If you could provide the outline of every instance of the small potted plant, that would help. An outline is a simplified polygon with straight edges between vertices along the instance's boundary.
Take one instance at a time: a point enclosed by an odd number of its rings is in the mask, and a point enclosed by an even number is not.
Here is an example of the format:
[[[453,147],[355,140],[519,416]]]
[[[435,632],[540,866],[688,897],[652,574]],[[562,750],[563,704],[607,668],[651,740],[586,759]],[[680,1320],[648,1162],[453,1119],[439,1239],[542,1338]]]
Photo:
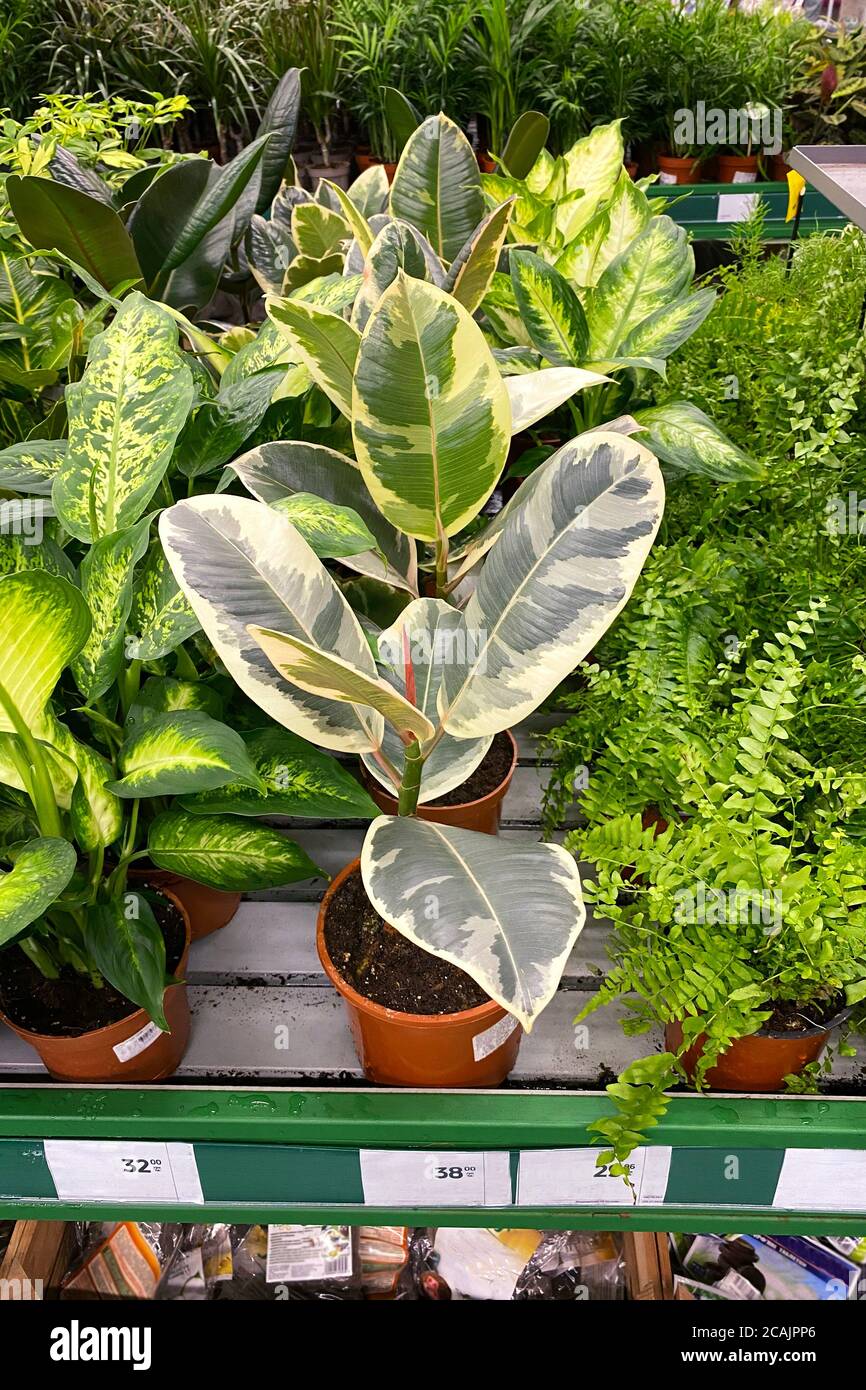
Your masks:
[[[625,815],[572,834],[567,842],[595,866],[596,880],[588,889],[597,914],[614,923],[609,952],[615,965],[580,1018],[612,999],[623,999],[631,1016],[624,1028],[632,1036],[661,1023],[665,1031],[666,1051],[630,1064],[611,1091],[618,1112],[593,1127],[612,1141],[611,1159],[621,1164],[645,1127],[664,1113],[666,1089],[680,1081],[732,1091],[776,1091],[788,1080],[802,1088],[815,1073],[835,1027],[860,1025],[866,996],[866,861],[861,842],[846,837],[847,817],[864,799],[858,782],[813,768],[791,744],[790,734],[804,677],[803,649],[812,636],[820,604],[812,604],[749,661],[732,707],[701,734],[681,737],[680,816],[661,833],[643,827],[639,815]]]
[[[355,161],[360,174],[374,164],[383,164],[389,181],[393,179],[401,147],[401,138],[391,119],[388,94],[391,89],[404,90],[407,85],[407,65],[414,48],[415,35],[412,29],[410,8],[401,4],[389,5],[380,0],[335,0],[333,38],[339,50],[344,71],[348,74],[346,94],[347,102],[366,138],[366,148],[355,149]]]

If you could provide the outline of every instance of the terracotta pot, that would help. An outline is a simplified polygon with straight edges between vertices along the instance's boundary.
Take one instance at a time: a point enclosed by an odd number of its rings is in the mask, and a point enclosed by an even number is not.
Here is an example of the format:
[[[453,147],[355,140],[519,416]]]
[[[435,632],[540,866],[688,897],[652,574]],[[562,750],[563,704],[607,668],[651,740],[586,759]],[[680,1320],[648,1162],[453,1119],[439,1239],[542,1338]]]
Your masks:
[[[171,1032],[166,1034],[155,1029],[145,1011],[139,1008],[117,1022],[75,1037],[59,1037],[37,1034],[21,1028],[4,1015],[0,1016],[10,1029],[35,1049],[54,1080],[73,1082],[154,1082],[171,1076],[181,1062],[189,1040],[190,1016],[186,982],[182,982],[166,988],[164,1000],[165,1013]],[[160,889],[183,915],[185,930],[184,950],[175,974],[184,981],[191,937],[189,917],[181,900],[168,890]],[[122,1061],[115,1050],[126,1044],[134,1054]]]
[[[657,158],[659,171],[659,185],[689,185],[701,182],[701,175],[700,160],[693,158],[682,158],[663,154],[659,154]]]
[[[211,888],[169,871],[156,868],[133,868],[128,871],[129,880],[137,883],[148,882],[161,891],[168,890],[170,896],[176,897],[190,922],[191,939],[195,941],[205,938],[231,921],[238,909],[242,896],[240,892],[235,893]]]
[[[477,160],[479,167],[483,173],[491,174],[496,172],[498,167],[496,161],[489,155],[481,152],[477,152]]]
[[[512,748],[512,758],[508,772],[499,786],[485,796],[459,805],[438,806],[434,803],[419,805],[417,813],[419,819],[495,835],[499,829],[503,801],[511,783],[517,765],[518,755],[517,744],[509,731],[508,735]],[[397,815],[397,800],[361,765],[361,775],[365,788],[382,811],[389,815]]]
[[[392,1010],[367,999],[341,978],[328,953],[324,934],[329,903],[346,879],[361,867],[357,858],[339,873],[329,887],[321,903],[317,926],[317,950],[324,970],[343,999],[357,1054],[367,1078],[378,1084],[419,1087],[487,1087],[501,1084],[515,1064],[522,1033],[522,1027],[494,1001],[455,1014],[421,1015]]]
[[[627,160],[624,164],[626,171],[631,179],[633,180],[637,179],[639,171],[638,161],[634,160]]]
[[[354,157],[359,174],[364,172],[371,167],[380,164],[384,167],[389,184],[393,182],[397,166],[397,162],[384,161],[378,157],[373,155],[368,151],[362,151],[356,150]]]
[[[771,157],[767,162],[767,175],[770,180],[776,182],[786,182],[790,168],[785,154],[779,154]]]
[[[758,175],[758,159],[757,155],[749,156],[741,156],[726,154],[720,154],[718,158],[717,181],[723,183],[753,183],[757,181]]]
[[[736,1040],[707,1073],[706,1082],[716,1090],[736,1092],[774,1092],[782,1090],[784,1077],[790,1074],[798,1074],[810,1063],[818,1059],[829,1038],[829,1031],[823,1028],[813,1028],[800,1033],[755,1034]],[[681,1059],[688,1074],[693,1076],[706,1040],[706,1035],[700,1035]],[[682,1029],[680,1023],[668,1023],[665,1029],[665,1045],[667,1050],[676,1052],[682,1042]]]

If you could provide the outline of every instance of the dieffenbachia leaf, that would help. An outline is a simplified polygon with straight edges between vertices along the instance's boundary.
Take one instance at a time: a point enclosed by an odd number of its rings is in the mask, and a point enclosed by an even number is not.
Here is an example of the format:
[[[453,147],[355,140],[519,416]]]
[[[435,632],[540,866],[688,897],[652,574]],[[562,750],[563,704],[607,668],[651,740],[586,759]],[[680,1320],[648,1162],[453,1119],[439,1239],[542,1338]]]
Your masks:
[[[649,357],[663,361],[675,351],[697,330],[714,306],[717,295],[713,289],[707,288],[692,294],[687,294],[658,309],[639,324],[622,344],[621,353],[627,357]]]
[[[250,634],[282,675],[311,694],[375,709],[399,731],[422,741],[431,738],[435,731],[434,726],[418,708],[377,675],[373,677],[347,661],[293,635],[250,624]]]
[[[366,256],[362,284],[354,303],[352,313],[352,324],[361,333],[385,291],[394,281],[401,270],[418,280],[431,280],[428,263],[420,239],[420,235],[409,223],[396,219],[387,224],[377,235]]]
[[[218,692],[205,683],[197,681],[183,681],[169,677],[150,677],[140,690],[127,715],[125,726],[127,732],[147,722],[158,714],[188,710],[201,711],[216,719],[221,718],[224,710],[224,702]]]
[[[122,830],[123,814],[120,800],[107,789],[107,784],[114,774],[111,766],[104,757],[88,744],[74,737],[64,724],[49,711],[44,714],[33,731],[40,740],[48,743],[78,768],[78,778],[73,788],[70,805],[71,828],[80,850],[86,852],[113,844]]]
[[[65,579],[42,570],[28,570],[0,578],[0,612],[3,616],[4,637],[0,647],[0,730],[15,732],[15,726],[7,706],[14,707],[24,724],[34,732],[63,669],[78,655],[87,640],[91,627],[91,618],[87,605],[79,590]]]
[[[523,431],[546,416],[578,392],[606,382],[609,378],[601,374],[571,367],[552,367],[517,375],[511,375],[504,379],[511,405],[513,434]]]
[[[404,147],[391,188],[390,209],[393,216],[405,219],[425,235],[438,255],[448,263],[454,259],[484,215],[484,205],[477,159],[467,138],[455,123],[441,113],[425,120],[411,136]]]
[[[204,401],[186,423],[177,440],[175,459],[180,472],[191,479],[216,470],[228,462],[260,425],[274,393],[284,374],[279,365],[274,366],[237,381],[221,381],[219,393],[211,401]]]
[[[30,764],[20,739],[16,734],[0,733],[0,784],[20,791],[29,792],[31,773]],[[56,804],[64,810],[70,810],[73,791],[78,777],[78,769],[69,759],[43,740],[39,740],[46,762]]]
[[[65,388],[69,420],[69,448],[53,483],[52,497],[58,514],[67,530],[79,540],[89,541],[127,527],[138,520],[156,490],[168,466],[176,440],[193,400],[193,378],[177,347],[177,326],[165,311],[136,292],[126,298],[111,325],[93,341],[83,377]]]
[[[219,656],[240,688],[276,722],[325,747],[360,752],[380,745],[383,718],[370,710],[307,694],[281,678],[247,629],[251,623],[291,633],[342,657],[375,679],[375,662],[360,625],[335,582],[292,524],[258,501],[223,494],[184,500],[162,514],[159,529],[166,556],[177,580]]]
[[[481,306],[482,311],[497,335],[507,347],[517,346],[532,350],[533,346],[516,300],[510,276],[496,271]]]
[[[507,234],[515,200],[511,198],[489,213],[473,231],[451,264],[444,287],[451,294],[472,314],[479,308],[491,284]]]
[[[350,240],[350,231],[346,221],[341,215],[315,202],[298,203],[292,211],[291,226],[292,239],[300,255],[320,259],[328,256],[339,250],[341,243]]]
[[[300,847],[277,830],[230,816],[193,815],[183,811],[170,810],[157,816],[149,827],[147,848],[150,859],[159,867],[220,890],[247,892],[257,891],[324,875]]]
[[[591,649],[625,605],[655,537],[663,512],[664,488],[657,460],[631,437],[599,431],[582,435],[557,451],[522,486],[489,554],[464,612],[467,629],[481,636],[466,667],[445,667],[446,700],[440,705],[445,729],[459,738],[475,737],[506,729],[531,713]]]
[[[324,500],[311,493],[297,492],[272,504],[273,508],[291,521],[319,558],[344,558],[369,551],[375,547],[375,539],[358,513],[350,507]]]
[[[572,240],[587,224],[603,202],[612,196],[622,171],[624,150],[621,128],[622,120],[618,119],[606,125],[596,126],[589,135],[576,141],[563,156],[566,187],[570,190],[580,190],[581,195],[569,208],[562,220],[557,216],[557,225],[566,243]]]
[[[474,518],[492,491],[504,465],[510,434],[510,411],[506,389],[481,331],[463,307],[440,289],[399,273],[371,315],[362,340],[355,369],[352,420],[356,455],[368,489],[388,521],[409,535],[430,541],[455,533]]]
[[[682,472],[699,474],[720,482],[729,483],[756,480],[766,471],[761,463],[743,451],[723,434],[709,417],[697,407],[686,401],[673,401],[660,406],[645,408],[635,412],[641,440],[662,462]]]
[[[158,714],[134,727],[121,748],[119,760],[122,777],[109,785],[109,790],[124,798],[176,795],[204,791],[238,781],[259,791],[264,789],[251,761],[242,738],[236,731],[200,711],[184,710]]]
[[[391,626],[380,634],[377,644],[381,670],[400,695],[405,696],[406,658],[410,660],[415,686],[415,703],[435,726],[439,723],[438,698],[446,665],[457,663],[464,666],[471,653],[472,635],[467,632],[463,614],[446,602],[431,598],[422,598],[410,603]],[[419,800],[421,804],[436,801],[466,780],[482,761],[492,742],[492,735],[472,739],[456,739],[445,733],[424,762]],[[382,751],[399,773],[404,765],[404,748],[393,728],[386,726]],[[393,795],[395,790],[393,782],[376,759],[368,753],[361,755],[367,771]]]
[[[11,445],[0,451],[0,488],[15,492],[50,496],[54,476],[66,452],[66,440],[34,439]]]
[[[164,938],[150,906],[142,894],[129,892],[124,900],[90,906],[86,909],[84,934],[86,950],[105,979],[123,995],[144,1010],[162,1031],[169,1031],[163,1005],[166,982],[166,955]]]
[[[510,254],[510,272],[516,301],[532,343],[545,358],[555,365],[573,367],[586,358],[589,334],[583,306],[568,281],[532,251],[516,250]]]
[[[45,837],[32,840],[21,850],[12,869],[8,872],[0,872],[0,946],[12,940],[48,910],[66,886],[76,868],[76,849],[66,840],[58,837]]]
[[[571,240],[555,261],[555,269],[579,287],[589,287],[595,285],[606,267],[627,247],[649,222],[652,215],[649,199],[622,168],[609,203],[597,211],[575,238]]]
[[[132,602],[134,568],[147,549],[151,517],[147,516],[130,528],[102,537],[88,550],[81,564],[80,576],[81,588],[92,616],[92,628],[86,643],[72,664],[73,678],[87,701],[95,700],[108,690],[118,673],[126,654],[124,648],[126,625]]]
[[[691,282],[694,272],[694,256],[684,229],[665,216],[654,217],[639,235],[611,262],[587,297],[586,312],[590,335],[588,355],[594,361],[605,361],[619,356],[621,347],[644,320],[679,297]]]
[[[529,1029],[556,992],[566,961],[586,920],[579,875],[573,857],[557,844],[504,842],[497,837],[406,817],[379,817],[368,830],[362,851],[361,868],[365,890],[375,910],[410,942],[464,970],[495,1000]]]
[[[325,446],[298,441],[277,441],[262,445],[233,461],[231,467],[253,496],[271,505],[299,493],[313,494],[327,502],[353,509],[375,538],[375,549],[344,557],[347,567],[417,595],[418,574],[415,543],[386,520],[370,495],[359,469],[353,461]]]
[[[135,587],[126,632],[126,654],[130,660],[152,661],[166,656],[201,628],[199,622],[176,582],[159,543],[155,543],[151,548]]]
[[[352,417],[352,380],[360,339],[358,331],[341,316],[295,298],[268,299],[267,309],[271,318],[283,329],[317,384],[344,415]]]
[[[266,790],[259,792],[235,780],[218,789],[181,796],[180,803],[184,809],[199,815],[231,814],[245,816],[285,816],[324,819],[370,819],[378,815],[378,808],[356,778],[335,759],[285,729],[271,727],[243,735],[247,752]]]

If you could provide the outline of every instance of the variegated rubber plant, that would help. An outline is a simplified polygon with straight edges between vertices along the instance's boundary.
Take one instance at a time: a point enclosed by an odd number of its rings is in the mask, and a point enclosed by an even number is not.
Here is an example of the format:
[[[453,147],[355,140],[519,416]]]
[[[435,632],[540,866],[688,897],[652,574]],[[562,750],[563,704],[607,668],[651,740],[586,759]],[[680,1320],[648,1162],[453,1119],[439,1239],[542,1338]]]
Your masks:
[[[584,919],[579,876],[573,858],[555,844],[504,844],[494,837],[422,821],[415,814],[419,801],[457,786],[478,766],[495,734],[530,714],[587,653],[626,603],[661,521],[664,491],[657,460],[627,435],[600,431],[572,440],[549,459],[516,494],[489,542],[475,588],[463,611],[439,598],[414,598],[377,640],[377,655],[335,580],[289,519],[259,501],[224,494],[181,501],[161,515],[160,534],[175,577],[221,660],[245,693],[282,726],[329,749],[360,753],[369,769],[397,795],[399,815],[375,819],[365,839],[361,867],[366,894],[380,915],[414,943],[462,968],[528,1029],[550,999]],[[434,311],[432,336],[463,388],[454,396],[445,378],[444,399],[462,406],[440,429],[455,457],[445,489],[425,487],[425,435],[416,424],[428,401],[417,367],[414,343],[402,329],[393,331],[393,350],[410,347],[363,414],[359,458],[384,500],[426,536],[462,524],[472,497],[461,490],[469,477],[480,495],[490,486],[484,456],[508,436],[508,395],[487,400],[488,376],[480,377],[481,413],[465,417],[473,379],[462,358],[478,348],[470,318],[449,308],[453,336],[436,331],[436,315],[450,302],[442,291],[400,277],[373,312],[358,358],[369,342],[381,353],[374,320],[390,325],[392,308],[416,290]],[[421,450],[418,480],[406,450],[413,439]],[[394,402],[403,412],[405,435],[397,431]],[[459,469],[460,441],[469,466]]]
[[[0,854],[12,867],[0,877],[0,947],[21,948],[48,977],[68,966],[98,984],[105,979],[164,1028],[165,947],[146,895],[128,890],[129,866],[151,863],[220,890],[251,890],[307,878],[320,872],[295,842],[256,819],[269,814],[367,818],[377,809],[361,787],[333,758],[260,716],[252,722],[236,709],[223,721],[231,684],[214,669],[197,621],[166,566],[153,523],[159,507],[196,473],[188,464],[210,450],[231,449],[232,429],[191,416],[198,378],[191,358],[179,348],[177,323],[163,307],[134,292],[120,303],[108,328],[93,340],[82,377],[65,388],[66,433],[61,438],[27,440],[0,453],[0,485],[7,491],[0,538],[0,605],[5,636],[0,655]],[[22,528],[25,512],[38,526]]]

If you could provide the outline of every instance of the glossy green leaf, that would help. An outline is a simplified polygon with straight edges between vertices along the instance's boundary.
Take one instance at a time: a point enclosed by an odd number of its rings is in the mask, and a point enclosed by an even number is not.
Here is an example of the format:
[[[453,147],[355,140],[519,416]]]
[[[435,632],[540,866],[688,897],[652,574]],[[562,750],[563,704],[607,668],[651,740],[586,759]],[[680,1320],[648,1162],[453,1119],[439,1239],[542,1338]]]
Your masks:
[[[152,661],[166,656],[201,628],[200,624],[179,587],[165,559],[161,546],[157,543],[152,547],[135,587],[126,633],[126,654],[130,660]]]
[[[255,208],[256,212],[264,212],[277,194],[289,164],[296,137],[301,106],[301,69],[292,66],[283,74],[273,92],[257,132],[258,137],[270,137],[265,145],[258,171],[258,184]]]
[[[547,116],[537,111],[527,110],[520,115],[511,130],[502,154],[502,163],[509,175],[517,179],[525,179],[533,168],[544,148],[550,128],[550,122]]]
[[[623,343],[621,350],[622,355],[632,357],[647,357],[664,360],[674,352],[694,333],[714,307],[717,295],[713,289],[707,288],[685,296],[659,308],[640,323]]]
[[[441,113],[425,120],[411,136],[403,150],[391,188],[390,209],[393,216],[405,219],[425,235],[438,255],[448,263],[456,256],[484,215],[484,208],[478,164],[469,141],[456,124]]]
[[[158,714],[188,710],[204,712],[215,719],[220,719],[224,712],[224,702],[217,691],[211,686],[199,681],[183,681],[169,677],[151,677],[145,682],[128,713],[125,726],[127,732],[145,723]]]
[[[115,773],[105,758],[89,745],[74,737],[64,724],[48,712],[42,716],[34,731],[40,739],[48,743],[78,768],[78,778],[73,789],[70,806],[71,828],[80,850],[85,853],[97,848],[108,846],[116,840],[122,828],[123,814],[120,800],[105,787]]]
[[[412,102],[397,88],[385,85],[383,89],[384,112],[387,123],[396,143],[397,149],[401,152],[421,123],[421,118]]]
[[[390,187],[384,166],[380,164],[373,164],[356,178],[349,188],[348,196],[365,219],[384,213],[388,203]]]
[[[174,459],[181,473],[190,478],[216,471],[231,459],[261,424],[276,389],[284,373],[276,365],[238,381],[221,379],[219,394],[212,400],[203,402],[187,422],[177,440]]]
[[[64,839],[53,837],[45,837],[32,840],[21,850],[12,869],[8,872],[0,872],[0,946],[12,940],[47,911],[70,881],[76,865],[76,853],[74,847]]]
[[[199,710],[185,710],[154,714],[152,718],[135,726],[123,745],[118,759],[123,777],[109,785],[109,790],[124,798],[134,798],[186,794],[222,786],[231,781],[239,781],[259,791],[263,789],[240,734]]]
[[[170,1031],[164,1012],[164,995],[166,983],[166,955],[164,938],[149,903],[143,895],[129,891],[123,901],[90,906],[86,911],[84,935],[86,950],[105,979],[125,997],[143,1009],[162,1031]]]
[[[229,816],[194,815],[181,811],[168,811],[157,816],[148,830],[148,854],[157,866],[223,891],[258,891],[324,875],[299,846],[276,830]]]
[[[92,617],[92,627],[86,643],[72,664],[72,672],[77,685],[87,701],[96,700],[109,689],[117,675],[127,654],[124,649],[126,625],[132,601],[134,567],[144,554],[148,544],[150,517],[145,517],[134,526],[101,538],[88,550],[81,564],[80,578],[81,588]]]
[[[142,273],[130,235],[117,212],[104,203],[76,189],[49,179],[9,175],[4,186],[16,220],[26,239],[37,249],[57,249],[82,265],[101,285],[110,290],[122,283],[141,279]]]

